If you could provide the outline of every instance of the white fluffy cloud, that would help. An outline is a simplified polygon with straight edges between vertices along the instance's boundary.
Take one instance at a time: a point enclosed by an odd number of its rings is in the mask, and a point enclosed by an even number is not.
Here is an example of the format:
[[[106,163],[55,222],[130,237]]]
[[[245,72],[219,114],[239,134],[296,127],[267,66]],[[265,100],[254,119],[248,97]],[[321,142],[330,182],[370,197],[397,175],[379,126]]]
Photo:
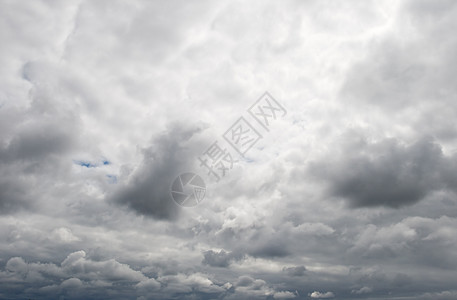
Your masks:
[[[312,298],[323,299],[333,298],[336,296],[331,292],[321,292],[315,291],[310,294],[311,299]]]

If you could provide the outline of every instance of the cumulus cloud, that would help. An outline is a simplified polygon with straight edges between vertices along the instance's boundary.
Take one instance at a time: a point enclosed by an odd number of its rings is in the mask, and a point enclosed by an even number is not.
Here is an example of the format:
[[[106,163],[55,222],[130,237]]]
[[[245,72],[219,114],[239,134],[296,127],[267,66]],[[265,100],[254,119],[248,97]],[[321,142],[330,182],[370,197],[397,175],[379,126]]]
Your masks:
[[[205,274],[197,273],[186,275],[181,273],[174,275],[166,275],[155,278],[146,277],[141,271],[133,270],[129,265],[120,263],[113,259],[102,261],[95,261],[87,258],[85,251],[81,250],[70,254],[59,265],[47,263],[27,263],[22,257],[15,257],[8,260],[4,271],[0,272],[1,280],[7,282],[17,282],[8,290],[19,292],[20,284],[29,283],[30,288],[27,294],[39,297],[43,295],[68,295],[71,299],[82,289],[90,289],[89,295],[94,296],[109,292],[126,296],[130,293],[137,293],[157,298],[157,292],[171,296],[194,291],[199,293],[208,294],[225,292],[224,288],[212,282]]]
[[[227,299],[261,299],[272,296],[276,294],[280,297],[284,295],[289,294],[282,291],[277,291],[273,288],[265,281],[261,279],[256,279],[250,276],[246,275],[241,275],[237,280],[234,285],[233,293],[227,295]]]
[[[152,145],[143,150],[143,160],[138,168],[133,173],[126,184],[120,184],[112,197],[112,201],[119,204],[127,206],[139,214],[150,216],[160,219],[174,219],[178,215],[179,209],[170,197],[170,188],[171,184],[175,178],[182,173],[193,169],[196,160],[195,143],[193,152],[188,152],[189,143],[193,136],[201,131],[202,127],[193,126],[188,124],[173,124],[172,126],[153,140]]]
[[[334,292],[323,292],[315,291],[311,293],[308,295],[312,298],[323,299],[333,298],[336,296],[332,293]]]
[[[1,119],[6,122],[0,131],[0,163],[2,170],[0,177],[0,213],[8,213],[23,209],[30,209],[35,208],[43,195],[51,196],[53,192],[42,188],[50,182],[67,178],[65,158],[78,147],[79,131],[78,112],[73,110],[75,106],[71,104],[61,103],[54,99],[49,99],[49,94],[54,93],[60,81],[56,80],[46,85],[41,85],[42,79],[38,78],[28,97],[29,103],[26,107],[9,105],[0,109]],[[32,189],[35,193],[29,193]]]
[[[206,264],[215,267],[228,267],[229,265],[232,261],[241,259],[244,256],[239,253],[232,252],[228,253],[224,250],[220,250],[219,252],[211,250],[209,250],[204,252],[204,258],[202,262],[204,264]]]
[[[68,254],[67,258],[58,265],[51,263],[29,263],[20,257],[15,257],[8,260],[4,271],[0,273],[2,281],[11,282],[17,282],[8,288],[12,291],[21,292],[20,285],[25,284],[30,286],[29,294],[39,296],[44,294],[53,295],[64,294],[69,290],[78,290],[84,288],[96,289],[102,287],[118,290],[113,284],[123,282],[127,283],[144,282],[147,284],[149,279],[140,272],[131,269],[128,265],[120,263],[113,259],[105,261],[94,261],[86,258],[86,254],[83,250]]]
[[[444,155],[440,145],[428,140],[421,140],[410,145],[403,145],[395,139],[387,139],[377,142],[362,142],[343,144],[342,155],[334,160],[328,160],[311,164],[309,172],[329,182],[330,195],[347,199],[350,205],[354,207],[361,207],[384,206],[396,208],[416,203],[426,197],[429,193],[443,188],[454,189],[453,183],[455,178],[449,171],[449,167],[455,165],[455,158]]]
[[[282,291],[280,292],[276,292],[273,296],[274,299],[291,299],[296,297],[297,295],[291,292],[287,291]]]

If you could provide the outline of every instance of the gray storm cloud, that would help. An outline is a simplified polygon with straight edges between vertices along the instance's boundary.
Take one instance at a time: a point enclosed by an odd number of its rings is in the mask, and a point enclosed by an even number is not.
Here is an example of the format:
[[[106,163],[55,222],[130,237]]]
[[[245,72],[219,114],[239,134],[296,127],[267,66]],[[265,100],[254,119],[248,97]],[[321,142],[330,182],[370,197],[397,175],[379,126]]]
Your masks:
[[[153,140],[150,146],[142,151],[143,155],[143,159],[140,165],[131,176],[128,183],[118,188],[112,197],[112,202],[127,206],[139,214],[150,216],[160,219],[176,219],[180,209],[173,201],[170,194],[170,187],[175,177],[185,172],[194,170],[198,149],[195,142],[192,138],[204,129],[193,125],[176,123],[171,125],[168,129]]]
[[[195,3],[182,0],[162,1],[17,1],[0,1],[0,299],[198,299],[245,300],[260,299],[427,299],[452,300],[457,298],[457,156],[456,97],[457,3],[451,0],[259,1],[206,1]],[[259,127],[262,137],[217,184],[207,179],[208,170],[201,167],[198,158],[215,140],[226,147],[222,135],[241,115],[256,125],[246,110],[266,90],[287,108],[287,114],[267,132]],[[194,208],[181,208],[170,198],[170,184],[182,172],[199,172],[207,184],[207,198]]]
[[[308,172],[328,182],[329,193],[333,196],[345,198],[352,207],[364,207],[383,206],[397,208],[407,205],[411,205],[421,200],[430,193],[442,189],[455,190],[455,176],[452,172],[456,164],[456,158],[444,155],[440,145],[428,140],[422,140],[410,145],[401,145],[396,139],[388,139],[372,143],[359,143],[343,146],[341,158],[331,159],[316,163],[312,163]]]

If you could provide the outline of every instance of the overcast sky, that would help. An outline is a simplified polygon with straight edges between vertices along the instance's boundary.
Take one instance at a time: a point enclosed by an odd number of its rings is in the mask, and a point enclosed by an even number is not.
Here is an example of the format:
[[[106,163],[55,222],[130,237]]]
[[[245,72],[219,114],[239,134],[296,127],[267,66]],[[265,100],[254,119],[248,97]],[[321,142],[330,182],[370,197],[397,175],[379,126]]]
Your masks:
[[[0,1],[0,299],[457,299],[457,34],[457,2],[449,0],[371,1],[127,1]],[[208,188],[203,202],[186,209],[174,203],[169,190],[174,178],[185,172],[198,173]],[[241,156],[224,137],[242,116],[260,138]],[[218,181],[199,160],[215,141],[235,162]],[[266,91],[283,108],[265,129],[247,111]]]

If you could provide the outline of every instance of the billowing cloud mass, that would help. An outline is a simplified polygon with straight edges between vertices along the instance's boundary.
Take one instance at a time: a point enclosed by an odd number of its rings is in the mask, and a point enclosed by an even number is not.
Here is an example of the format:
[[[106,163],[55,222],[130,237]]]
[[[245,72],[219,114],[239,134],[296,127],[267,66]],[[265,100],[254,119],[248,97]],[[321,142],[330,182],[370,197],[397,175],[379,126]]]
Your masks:
[[[0,1],[0,299],[239,299],[446,299],[457,299],[457,125],[457,71],[457,2],[448,0],[326,1],[142,1]],[[193,207],[181,207],[172,197],[189,193],[202,202]],[[273,98],[259,106],[253,104],[267,91]]]
[[[361,139],[354,143],[344,145],[339,158],[335,161],[327,159],[311,165],[310,173],[316,175],[330,184],[330,193],[334,196],[346,198],[352,206],[357,207],[384,206],[396,208],[413,204],[421,200],[430,193],[441,189],[455,190],[457,177],[454,173],[457,161],[455,156],[449,157],[445,156],[440,145],[431,141],[423,140],[418,141],[411,145],[402,145],[396,140],[391,138],[375,142],[371,142]]]
[[[119,189],[114,192],[112,201],[119,204],[124,204],[133,210],[140,214],[147,215],[160,219],[173,219],[178,213],[178,206],[172,201],[170,201],[170,185],[174,178],[182,172],[192,169],[192,164],[196,159],[188,153],[191,139],[202,129],[198,127],[192,128],[187,128],[183,126],[192,126],[192,124],[181,125],[177,124],[173,124],[171,129],[167,130],[154,140],[150,146],[143,150],[143,159],[138,167],[133,172],[132,179],[125,185],[120,184]],[[198,152],[194,151],[193,155],[198,155]]]

